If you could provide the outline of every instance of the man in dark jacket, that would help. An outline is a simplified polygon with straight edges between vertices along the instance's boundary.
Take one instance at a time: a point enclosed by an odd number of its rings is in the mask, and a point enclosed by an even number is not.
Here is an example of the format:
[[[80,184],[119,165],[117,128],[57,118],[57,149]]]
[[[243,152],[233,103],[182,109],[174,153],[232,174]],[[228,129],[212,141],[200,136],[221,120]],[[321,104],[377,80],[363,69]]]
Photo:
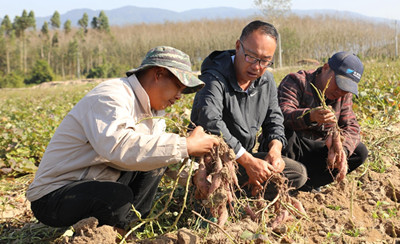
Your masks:
[[[208,131],[217,135],[222,135],[227,144],[233,149],[236,155],[236,160],[239,164],[239,183],[249,182],[252,187],[253,195],[263,187],[273,173],[283,173],[289,180],[290,186],[297,189],[306,182],[306,172],[304,166],[297,162],[281,156],[281,149],[287,142],[284,135],[283,116],[278,105],[276,86],[273,75],[266,69],[271,65],[277,42],[278,33],[272,25],[261,21],[253,21],[244,28],[240,37],[236,42],[235,50],[219,51],[212,52],[202,63],[200,79],[206,84],[204,88],[196,94],[193,105],[191,119],[196,125],[202,126]],[[253,155],[252,151],[256,144],[256,135],[262,126],[265,144],[267,145],[267,151]]]
[[[288,75],[283,79],[278,88],[279,103],[285,119],[286,136],[289,142],[283,154],[306,165],[309,179],[303,189],[308,190],[333,182],[336,178],[341,181],[347,173],[352,171],[362,164],[367,158],[368,150],[360,141],[360,127],[352,108],[352,94],[358,95],[358,85],[364,69],[362,63],[357,56],[349,52],[337,52],[324,65],[316,70],[307,71],[303,70]],[[333,170],[328,169],[327,162],[329,151],[334,149],[334,144],[324,142],[331,133],[337,121],[343,141],[338,140],[336,146],[341,150],[337,151],[337,159],[343,158],[342,162],[337,162]],[[322,92],[325,88],[326,105],[331,107],[328,109],[321,107],[321,101],[312,85]]]

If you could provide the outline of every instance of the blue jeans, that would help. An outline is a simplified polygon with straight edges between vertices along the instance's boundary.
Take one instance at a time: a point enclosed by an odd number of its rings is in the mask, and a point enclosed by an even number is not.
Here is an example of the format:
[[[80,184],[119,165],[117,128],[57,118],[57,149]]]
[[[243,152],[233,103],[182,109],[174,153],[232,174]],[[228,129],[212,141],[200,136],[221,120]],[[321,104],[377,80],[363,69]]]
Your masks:
[[[132,210],[132,205],[141,213],[142,217],[147,216],[150,212],[155,195],[157,191],[158,185],[164,173],[165,168],[162,168],[146,172],[134,171],[122,172],[118,182],[89,180],[77,181],[64,186],[54,191],[31,203],[31,208],[36,218],[41,222],[47,225],[55,227],[63,227],[70,226],[85,218],[91,217],[95,217],[99,220],[99,225],[109,225],[121,228],[128,228],[131,222],[136,220],[137,216]]]

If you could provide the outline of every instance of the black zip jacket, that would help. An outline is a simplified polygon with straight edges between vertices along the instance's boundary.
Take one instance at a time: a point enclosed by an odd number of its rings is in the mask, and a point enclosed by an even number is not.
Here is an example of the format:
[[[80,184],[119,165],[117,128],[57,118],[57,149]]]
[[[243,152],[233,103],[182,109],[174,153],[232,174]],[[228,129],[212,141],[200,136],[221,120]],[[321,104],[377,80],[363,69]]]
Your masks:
[[[268,145],[271,140],[276,139],[282,142],[284,147],[287,143],[285,138],[282,113],[278,104],[276,84],[271,73],[267,71],[259,78],[252,82],[247,92],[242,90],[238,84],[231,56],[236,54],[234,49],[227,51],[214,51],[205,59],[201,67],[201,74],[199,78],[206,84],[196,95],[193,104],[191,116],[191,120],[197,125],[203,126],[205,130],[217,135],[222,135],[227,144],[237,153],[242,146],[251,153],[256,143],[257,133],[262,126],[263,135],[261,139],[264,145]]]

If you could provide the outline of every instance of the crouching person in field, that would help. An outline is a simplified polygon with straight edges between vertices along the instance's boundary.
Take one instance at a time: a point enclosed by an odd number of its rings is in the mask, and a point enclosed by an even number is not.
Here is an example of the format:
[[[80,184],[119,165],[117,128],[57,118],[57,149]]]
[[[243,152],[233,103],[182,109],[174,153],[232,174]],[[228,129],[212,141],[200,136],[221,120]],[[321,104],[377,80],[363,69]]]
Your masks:
[[[289,186],[295,189],[300,188],[306,181],[306,171],[303,165],[281,155],[281,149],[287,142],[284,133],[283,116],[278,104],[276,85],[273,76],[267,69],[272,63],[278,37],[278,33],[274,26],[268,23],[260,21],[253,21],[244,28],[240,37],[236,42],[234,50],[214,51],[202,62],[200,79],[206,83],[205,87],[196,94],[193,104],[191,118],[194,123],[201,126],[215,135],[222,135],[227,144],[233,149],[236,155],[236,160],[239,164],[239,184],[249,183],[251,190],[244,188],[249,195],[257,195],[265,185],[272,187],[268,183],[273,174],[283,174],[289,181]],[[252,153],[256,143],[257,134],[261,127],[267,147],[257,153]],[[265,192],[273,198],[277,191],[273,187]]]
[[[164,115],[164,109],[170,106],[184,94],[195,92],[205,84],[191,73],[191,65],[188,55],[171,47],[156,47],[148,52],[140,67],[127,71],[127,77],[109,80],[100,84],[87,94],[68,114],[57,129],[48,146],[37,171],[34,180],[27,190],[27,197],[31,202],[31,208],[36,218],[44,224],[55,227],[70,226],[82,219],[95,216],[101,225],[110,225],[120,229],[128,228],[130,223],[137,218],[132,209],[132,204],[144,217],[149,213],[160,180],[167,166],[179,162],[190,155],[200,156],[208,152],[219,143],[216,139],[205,133],[201,127],[196,128],[187,138],[174,134],[165,132],[165,121],[159,117]]]
[[[368,153],[366,146],[360,142],[360,127],[352,108],[353,103],[352,98],[353,94],[358,96],[358,85],[364,69],[362,63],[357,56],[349,52],[337,52],[323,66],[311,71],[302,70],[288,75],[283,79],[278,88],[279,103],[285,119],[284,125],[288,144],[283,153],[285,155],[304,164],[307,169],[308,180],[301,190],[310,191],[330,183],[335,180],[340,181],[344,179],[346,174],[356,169],[366,160]],[[321,101],[313,85],[320,91],[325,91],[326,101]],[[261,147],[268,146],[262,143]],[[326,107],[320,105],[324,102]]]

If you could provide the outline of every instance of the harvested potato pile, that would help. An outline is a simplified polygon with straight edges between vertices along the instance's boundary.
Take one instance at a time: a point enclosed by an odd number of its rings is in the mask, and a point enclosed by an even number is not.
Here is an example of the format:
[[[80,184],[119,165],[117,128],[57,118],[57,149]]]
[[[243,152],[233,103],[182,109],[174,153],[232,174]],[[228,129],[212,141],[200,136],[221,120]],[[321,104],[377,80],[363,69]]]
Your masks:
[[[221,137],[220,139],[220,143],[214,152],[200,158],[199,163],[199,167],[194,177],[194,183],[196,187],[195,196],[196,199],[202,199],[203,206],[209,208],[213,216],[218,218],[218,225],[223,226],[228,218],[229,214],[228,215],[227,205],[229,206],[231,211],[234,211],[233,207],[233,203],[235,196],[235,189],[240,189],[236,173],[236,162],[234,162],[235,155],[232,149],[231,150]]]
[[[250,200],[244,194],[239,194],[242,199],[237,199],[237,193],[243,192],[239,184],[237,176],[237,163],[234,161],[235,155],[232,149],[224,142],[222,138],[219,138],[220,142],[219,146],[212,152],[199,159],[199,167],[194,176],[193,181],[196,188],[195,193],[195,198],[202,201],[202,205],[210,210],[212,216],[218,219],[217,223],[221,228],[225,224],[229,216],[228,207],[232,216],[236,216],[235,210],[235,206],[241,207],[247,215],[251,217],[254,222],[262,219],[264,214],[268,213],[268,209],[272,203],[277,217],[271,222],[271,227],[275,227],[293,217],[291,215],[305,215],[305,212],[300,202],[289,196],[289,190],[284,177],[279,174],[273,174],[265,184],[264,189],[267,184],[274,184],[277,190],[277,194],[273,202],[268,206],[268,201],[264,200],[264,192],[260,191],[254,199]]]

